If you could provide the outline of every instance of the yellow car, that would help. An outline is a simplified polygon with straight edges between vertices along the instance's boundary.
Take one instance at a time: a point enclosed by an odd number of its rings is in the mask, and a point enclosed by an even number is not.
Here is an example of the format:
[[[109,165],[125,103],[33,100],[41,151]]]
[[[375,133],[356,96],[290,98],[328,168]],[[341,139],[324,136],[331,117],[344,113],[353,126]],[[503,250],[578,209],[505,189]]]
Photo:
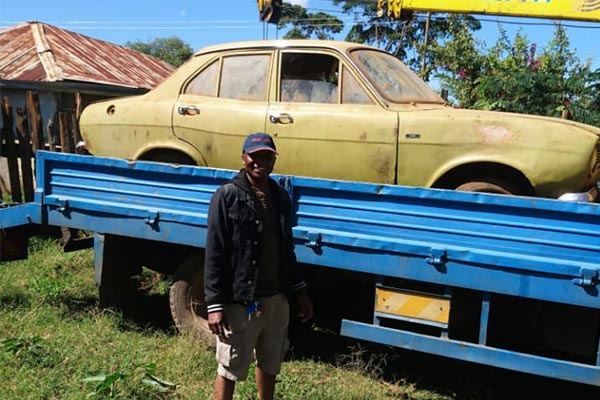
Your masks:
[[[291,40],[231,43],[203,48],[155,89],[141,96],[109,100],[93,104],[84,109],[79,124],[88,151],[95,155],[190,164],[238,170],[243,139],[249,133],[262,131],[274,135],[279,153],[275,173],[346,180],[557,198],[568,193],[574,199],[593,200],[600,173],[599,142],[600,129],[571,121],[528,115],[456,109],[451,107],[398,59],[376,48],[348,42]]]

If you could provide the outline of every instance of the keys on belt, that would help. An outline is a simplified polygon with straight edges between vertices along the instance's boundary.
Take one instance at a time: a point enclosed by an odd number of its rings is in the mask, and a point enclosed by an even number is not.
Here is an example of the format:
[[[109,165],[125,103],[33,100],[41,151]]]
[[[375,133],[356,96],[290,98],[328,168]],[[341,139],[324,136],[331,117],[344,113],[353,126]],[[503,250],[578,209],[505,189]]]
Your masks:
[[[260,307],[260,303],[257,299],[253,301],[246,304],[246,309],[249,315],[255,314],[257,317],[260,316],[261,312]]]

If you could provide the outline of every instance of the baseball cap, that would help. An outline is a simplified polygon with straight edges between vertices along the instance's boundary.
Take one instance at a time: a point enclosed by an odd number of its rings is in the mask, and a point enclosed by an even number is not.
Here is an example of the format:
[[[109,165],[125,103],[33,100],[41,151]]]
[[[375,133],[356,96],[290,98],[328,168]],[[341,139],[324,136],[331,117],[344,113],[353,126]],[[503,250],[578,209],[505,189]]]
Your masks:
[[[262,150],[267,150],[277,154],[276,147],[274,142],[271,136],[265,133],[258,132],[260,133],[249,134],[246,138],[243,145],[243,152],[247,153],[251,153],[256,152]]]

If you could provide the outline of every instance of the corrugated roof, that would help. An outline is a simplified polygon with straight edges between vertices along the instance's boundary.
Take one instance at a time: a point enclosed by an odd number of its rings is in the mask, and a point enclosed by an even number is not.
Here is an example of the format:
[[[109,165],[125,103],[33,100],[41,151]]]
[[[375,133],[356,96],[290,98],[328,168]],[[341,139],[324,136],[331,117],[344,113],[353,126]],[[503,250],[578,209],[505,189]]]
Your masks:
[[[140,52],[46,24],[38,22],[28,22],[0,30],[0,78],[6,80],[47,81],[74,81],[122,86],[126,87],[151,89],[173,72],[174,68],[165,62]]]

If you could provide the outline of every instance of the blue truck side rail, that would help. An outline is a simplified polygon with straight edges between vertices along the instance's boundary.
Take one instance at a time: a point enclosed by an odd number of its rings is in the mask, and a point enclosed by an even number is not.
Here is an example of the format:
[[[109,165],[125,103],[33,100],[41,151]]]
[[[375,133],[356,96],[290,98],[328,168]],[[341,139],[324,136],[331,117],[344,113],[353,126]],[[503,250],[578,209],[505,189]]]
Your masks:
[[[438,322],[379,309],[374,310],[372,322],[344,320],[341,329],[343,335],[413,350],[592,385],[600,386],[600,357],[598,351],[600,336],[599,300],[600,212],[597,204],[561,202],[547,199],[514,197],[273,175],[291,194],[294,210],[294,235],[298,260],[306,264],[370,275],[376,277],[378,305],[384,297],[406,299],[406,292],[388,288],[389,280],[407,280],[445,288],[439,304],[459,290],[478,292],[476,339],[459,340],[448,335],[449,319]],[[232,177],[234,171],[43,152],[37,152],[37,188],[34,202],[0,210],[0,229],[31,223],[71,227],[97,232],[204,248],[207,210],[212,193],[224,181]],[[563,305],[583,310],[587,325],[583,329],[594,341],[584,361],[526,352],[493,341],[490,326],[497,298],[522,299],[540,304]],[[394,320],[440,327],[439,335],[425,334],[394,326]]]

